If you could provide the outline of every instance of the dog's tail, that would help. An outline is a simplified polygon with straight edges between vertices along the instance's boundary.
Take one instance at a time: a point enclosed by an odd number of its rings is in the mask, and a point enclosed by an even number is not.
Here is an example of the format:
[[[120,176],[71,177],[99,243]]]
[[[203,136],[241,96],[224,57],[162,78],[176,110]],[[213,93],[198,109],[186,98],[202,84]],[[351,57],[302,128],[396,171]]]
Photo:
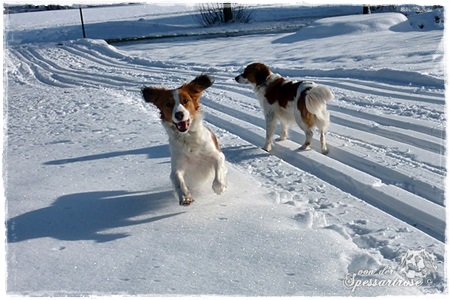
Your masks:
[[[306,107],[308,111],[316,116],[317,120],[317,125],[321,130],[325,130],[328,128],[330,121],[330,115],[327,109],[326,105],[328,101],[332,101],[334,98],[334,96],[330,90],[324,86],[317,85],[314,86],[307,92],[305,100]]]

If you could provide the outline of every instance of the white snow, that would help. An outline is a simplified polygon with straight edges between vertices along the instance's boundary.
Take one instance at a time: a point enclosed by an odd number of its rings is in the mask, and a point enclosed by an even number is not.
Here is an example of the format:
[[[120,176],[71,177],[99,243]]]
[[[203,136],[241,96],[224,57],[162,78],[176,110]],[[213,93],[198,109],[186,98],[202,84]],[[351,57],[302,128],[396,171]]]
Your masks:
[[[256,6],[252,23],[202,28],[192,19],[193,5],[134,5],[83,9],[88,39],[81,39],[78,10],[39,12],[5,15],[4,179],[6,214],[6,295],[89,296],[99,295],[184,296],[329,296],[442,295],[447,293],[445,246],[446,210],[445,206],[446,146],[444,28],[429,21],[431,12],[407,17],[398,13],[359,15],[358,6]],[[145,84],[174,88],[206,71],[216,79],[202,99],[206,124],[217,136],[229,166],[229,189],[219,197],[207,186],[196,191],[192,206],[179,206],[170,184],[170,156],[166,135],[160,123],[158,110],[142,101],[139,89]],[[288,141],[276,142],[270,154],[262,150],[265,134],[263,114],[252,90],[233,81],[246,64],[261,60],[286,78],[312,80],[330,87],[337,99],[329,105],[331,124],[327,138],[331,153],[322,156],[316,132],[312,151],[299,152],[305,134],[293,126]],[[436,276],[432,280],[409,284],[398,269],[403,254],[422,249],[436,257]],[[172,37],[108,45],[104,39],[162,36]],[[415,24],[426,24],[422,31]]]

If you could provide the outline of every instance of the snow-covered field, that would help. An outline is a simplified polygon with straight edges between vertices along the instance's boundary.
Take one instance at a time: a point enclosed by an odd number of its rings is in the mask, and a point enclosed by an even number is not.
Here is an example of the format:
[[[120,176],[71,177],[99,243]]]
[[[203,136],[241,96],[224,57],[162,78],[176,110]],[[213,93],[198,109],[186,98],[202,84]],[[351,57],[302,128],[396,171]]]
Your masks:
[[[80,39],[77,10],[42,12],[5,15],[5,125],[4,175],[7,233],[6,252],[7,256],[6,293],[12,295],[61,296],[72,295],[353,296],[447,294],[445,243],[446,210],[445,205],[446,149],[445,81],[443,27],[433,25],[433,12],[407,17],[397,13],[358,15],[355,6],[299,8],[294,6],[254,8],[254,21],[249,24],[204,29],[194,22],[190,5],[135,5],[131,6],[83,9],[88,39]],[[229,190],[217,197],[208,186],[195,192],[195,202],[189,207],[179,206],[169,181],[170,155],[165,132],[161,126],[157,110],[141,101],[140,89],[144,84],[174,88],[202,73],[210,73],[216,81],[202,98],[205,121],[217,136],[229,165]],[[329,106],[332,123],[327,137],[330,151],[328,156],[320,154],[316,133],[312,151],[298,151],[305,134],[292,126],[289,141],[276,142],[270,154],[261,150],[265,134],[263,114],[250,87],[239,85],[233,79],[246,65],[257,60],[266,63],[276,72],[291,79],[307,78],[328,86],[337,98]],[[133,37],[170,35],[174,38],[108,45],[103,39]],[[229,32],[237,36],[209,38],[183,37],[187,34],[205,34]],[[309,15],[317,19],[304,28],[306,19],[293,17]],[[405,265],[401,259],[424,250]],[[417,29],[418,24],[425,24],[424,30]]]

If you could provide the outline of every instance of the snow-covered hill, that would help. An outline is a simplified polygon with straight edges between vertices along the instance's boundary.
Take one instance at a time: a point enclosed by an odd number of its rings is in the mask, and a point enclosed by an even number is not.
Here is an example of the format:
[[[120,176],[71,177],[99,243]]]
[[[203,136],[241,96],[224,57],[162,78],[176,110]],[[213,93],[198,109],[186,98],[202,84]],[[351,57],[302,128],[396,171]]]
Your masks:
[[[295,7],[256,10],[260,18],[247,25],[233,25],[222,30],[244,31],[271,28],[278,14],[283,21],[275,32],[223,38],[177,38],[158,41],[110,45],[100,39],[75,39],[65,11],[6,15],[5,83],[6,138],[4,156],[4,177],[7,213],[7,293],[15,295],[130,295],[353,296],[442,294],[448,288],[444,271],[446,210],[445,203],[446,152],[443,30],[417,31],[405,16],[395,13],[341,16],[319,19],[296,32],[286,32],[286,14],[294,13]],[[217,197],[208,186],[197,191],[193,205],[181,208],[173,196],[169,178],[170,160],[167,139],[155,108],[143,103],[139,90],[144,85],[176,87],[203,72],[213,75],[215,82],[202,99],[206,123],[218,137],[229,166],[229,191]],[[328,136],[330,154],[320,155],[317,139],[308,153],[299,151],[304,132],[293,126],[288,141],[276,142],[270,154],[261,150],[265,134],[263,116],[252,90],[233,81],[246,64],[256,61],[262,61],[282,75],[294,79],[308,78],[329,86],[337,97],[329,106],[332,122]],[[106,31],[119,37],[136,27],[144,35],[164,33],[213,33],[219,28],[203,29],[192,23],[192,11],[184,12],[181,6],[134,5],[115,8],[86,9],[85,15],[95,18],[98,38]],[[402,265],[402,259],[420,248],[431,256],[417,256],[428,265]],[[127,21],[128,26],[105,17],[100,10]],[[330,16],[334,9],[322,7],[323,15]]]

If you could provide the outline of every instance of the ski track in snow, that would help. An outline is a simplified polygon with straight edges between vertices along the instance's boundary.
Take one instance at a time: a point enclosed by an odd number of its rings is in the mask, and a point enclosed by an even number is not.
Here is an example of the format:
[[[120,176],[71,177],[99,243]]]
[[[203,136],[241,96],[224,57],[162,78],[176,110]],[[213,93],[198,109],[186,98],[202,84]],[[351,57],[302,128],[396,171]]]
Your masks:
[[[304,139],[304,133],[292,125],[289,141],[276,143],[272,154],[289,164],[308,172],[333,185],[417,227],[440,240],[444,239],[445,218],[444,193],[445,164],[444,97],[442,90],[403,86],[399,87],[368,81],[344,79],[314,78],[317,82],[330,86],[337,97],[329,106],[332,124],[328,136],[330,154],[326,157],[316,151],[302,152],[297,151]],[[145,84],[176,86],[200,73],[203,67],[180,66],[134,58],[124,55],[105,44],[86,45],[81,42],[68,42],[55,47],[43,48],[28,46],[10,49],[7,62],[10,71],[19,79],[32,73],[37,83],[60,87],[99,87],[136,93],[138,99],[138,89]],[[203,101],[206,113],[206,120],[216,126],[238,136],[256,147],[260,147],[264,141],[264,120],[255,97],[249,88],[240,86],[233,80],[235,73],[214,69],[212,73],[216,81],[214,86],[206,92]],[[416,209],[404,209],[413,198]],[[316,138],[312,148],[319,149]],[[410,177],[415,172],[421,176]]]

